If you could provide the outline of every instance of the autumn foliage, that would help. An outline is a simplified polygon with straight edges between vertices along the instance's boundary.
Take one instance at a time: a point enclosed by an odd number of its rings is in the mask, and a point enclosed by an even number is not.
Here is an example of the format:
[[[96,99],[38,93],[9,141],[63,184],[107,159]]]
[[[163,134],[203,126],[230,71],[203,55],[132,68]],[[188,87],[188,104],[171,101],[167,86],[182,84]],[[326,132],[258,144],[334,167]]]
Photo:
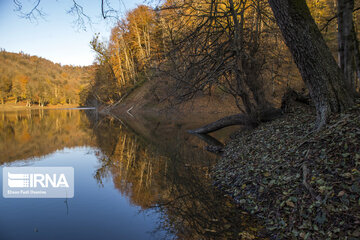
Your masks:
[[[91,67],[61,66],[43,58],[22,53],[12,53],[2,50],[0,53],[0,98],[3,104],[10,101],[16,103],[20,101],[26,101],[28,105],[35,104],[42,106],[49,104],[80,104],[80,93],[86,89],[91,75]]]
[[[234,101],[242,112],[250,113],[271,103],[276,103],[288,87],[300,90],[305,87],[276,23],[268,1],[212,1],[207,0],[187,1],[175,1],[169,0],[154,8],[142,5],[127,13],[112,29],[109,42],[99,42],[99,36],[95,36],[91,44],[97,55],[98,68],[102,76],[94,80],[91,91],[98,101],[108,103],[113,103],[130,91],[139,86],[145,81],[155,81],[159,76],[171,79],[171,83],[168,87],[168,96],[183,101],[191,98],[199,92],[206,93],[220,92],[234,96]],[[319,1],[307,1],[309,7],[315,20],[334,56],[337,57],[337,23],[336,19],[337,7],[334,1],[323,0]],[[354,26],[356,30],[359,26],[359,13],[354,12]],[[357,89],[360,83],[356,80]],[[107,76],[104,80],[104,71]]]

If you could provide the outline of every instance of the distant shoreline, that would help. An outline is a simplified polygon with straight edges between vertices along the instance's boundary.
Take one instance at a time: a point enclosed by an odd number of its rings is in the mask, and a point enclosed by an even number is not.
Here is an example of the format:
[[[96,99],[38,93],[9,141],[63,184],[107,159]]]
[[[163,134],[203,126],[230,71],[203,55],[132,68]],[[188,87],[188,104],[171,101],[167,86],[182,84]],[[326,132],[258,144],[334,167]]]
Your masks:
[[[12,111],[25,110],[44,109],[56,109],[73,108],[77,108],[81,107],[77,104],[68,104],[50,105],[42,107],[37,105],[33,105],[30,107],[28,107],[24,104],[26,103],[20,103],[16,104],[12,103],[6,103],[4,104],[0,104],[0,111]]]

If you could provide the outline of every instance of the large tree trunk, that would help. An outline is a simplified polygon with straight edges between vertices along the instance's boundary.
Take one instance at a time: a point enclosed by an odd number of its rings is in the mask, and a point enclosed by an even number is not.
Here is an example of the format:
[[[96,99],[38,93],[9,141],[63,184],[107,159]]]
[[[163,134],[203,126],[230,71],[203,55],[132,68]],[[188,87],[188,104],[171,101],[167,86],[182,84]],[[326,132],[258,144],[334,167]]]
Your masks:
[[[298,67],[303,79],[309,90],[312,99],[315,105],[317,112],[317,121],[316,126],[318,129],[326,123],[331,112],[338,112],[342,111],[348,107],[353,103],[352,97],[347,92],[344,85],[344,78],[342,73],[325,42],[314,20],[311,15],[305,0],[269,0],[270,5],[274,13],[278,25],[283,35],[286,44],[289,48]]]

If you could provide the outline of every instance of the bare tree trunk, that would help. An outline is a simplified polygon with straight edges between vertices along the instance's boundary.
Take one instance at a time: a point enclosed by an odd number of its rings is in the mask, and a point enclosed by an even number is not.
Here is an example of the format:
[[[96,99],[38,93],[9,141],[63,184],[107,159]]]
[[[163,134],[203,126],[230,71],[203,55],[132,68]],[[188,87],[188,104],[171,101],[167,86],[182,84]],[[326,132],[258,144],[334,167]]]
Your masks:
[[[315,105],[317,113],[317,117],[316,128],[318,129],[327,123],[329,115],[333,112],[340,112],[353,104],[353,100],[346,90],[344,84],[344,77],[323,38],[314,20],[311,15],[305,0],[269,0],[270,5],[274,13],[278,25],[283,35],[286,44],[289,48],[298,67],[303,79],[309,90],[312,99]]]
[[[116,38],[117,48],[118,48],[117,55],[118,64],[120,73],[120,84],[121,86],[125,86],[125,82],[124,71],[122,66],[121,53],[121,47],[120,42],[118,38]]]
[[[354,90],[354,51],[353,28],[353,18],[354,0],[337,0],[338,8],[338,39],[339,59],[339,63],[340,67],[344,74],[345,79],[345,85],[349,93],[352,93]]]
[[[355,63],[356,77],[356,81],[354,85],[355,85],[355,90],[360,91],[360,53],[359,42],[357,38],[355,27],[353,24],[352,34],[353,36],[354,45]]]
[[[343,29],[344,22],[343,24],[344,19],[341,13],[341,9],[345,8],[344,7],[344,2],[341,0],[337,0],[337,9],[338,15],[339,15],[337,19],[338,25],[337,40],[338,38],[338,61],[340,69],[343,70],[344,68],[344,37],[343,39],[344,32],[343,34],[344,28]]]
[[[188,131],[189,133],[204,134],[216,131],[225,127],[227,127],[233,125],[250,125],[251,121],[248,115],[240,114],[235,114],[237,115],[233,115],[225,117],[219,120],[206,125],[197,129]]]
[[[140,56],[140,59],[143,61],[145,58],[145,54],[143,48],[142,49],[141,38],[140,33],[138,27],[136,23],[135,22],[135,27],[136,33],[138,44]]]

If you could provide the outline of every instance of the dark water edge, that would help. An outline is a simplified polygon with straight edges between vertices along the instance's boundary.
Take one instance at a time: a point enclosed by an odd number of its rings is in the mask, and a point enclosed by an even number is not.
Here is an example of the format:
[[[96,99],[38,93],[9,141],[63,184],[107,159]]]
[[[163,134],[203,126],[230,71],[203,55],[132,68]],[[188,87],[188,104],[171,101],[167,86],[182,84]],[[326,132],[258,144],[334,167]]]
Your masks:
[[[185,133],[196,121],[179,121],[159,119],[149,116],[130,118],[99,116],[94,110],[68,109],[59,111],[43,110],[23,111],[7,113],[0,113],[0,134],[1,168],[5,166],[72,166],[75,170],[75,197],[71,199],[0,199],[0,239],[24,239],[24,237],[40,239],[97,239],[101,238],[142,239],[259,239],[263,236],[261,225],[235,205],[224,194],[213,188],[209,173],[218,157],[203,150],[205,143],[195,136]],[[215,136],[223,142],[229,132],[219,133]]]

